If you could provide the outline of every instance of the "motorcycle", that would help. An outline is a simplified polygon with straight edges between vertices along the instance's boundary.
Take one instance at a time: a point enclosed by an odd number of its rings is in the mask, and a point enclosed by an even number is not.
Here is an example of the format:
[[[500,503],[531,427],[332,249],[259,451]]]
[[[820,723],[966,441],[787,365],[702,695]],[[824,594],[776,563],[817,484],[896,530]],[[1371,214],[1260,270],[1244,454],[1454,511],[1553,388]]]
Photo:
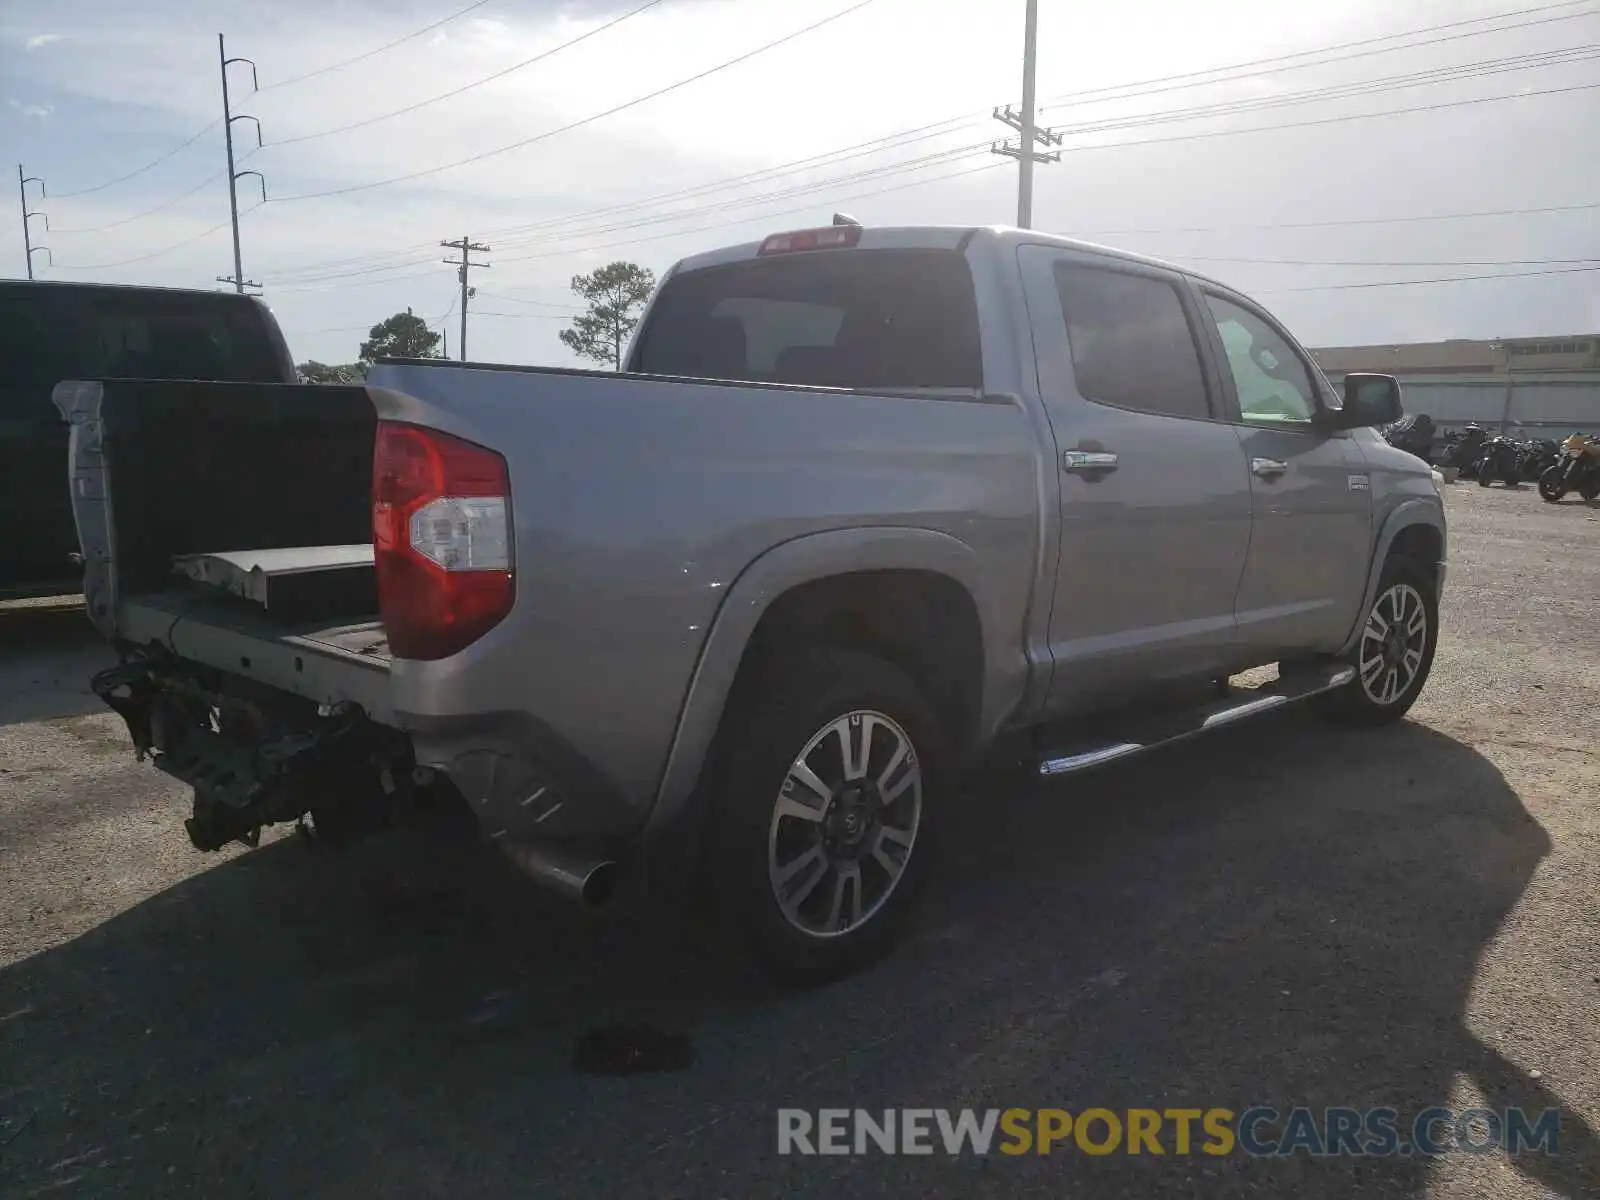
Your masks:
[[[1497,478],[1509,487],[1517,486],[1523,481],[1520,469],[1521,449],[1513,439],[1501,435],[1487,439],[1483,444],[1475,466],[1475,473],[1479,487],[1489,487]]]
[[[1538,480],[1547,469],[1557,464],[1560,451],[1558,443],[1550,439],[1538,439],[1524,443],[1520,472],[1525,479]]]
[[[1435,429],[1433,419],[1425,414],[1407,415],[1387,429],[1383,435],[1389,444],[1414,455],[1431,464],[1432,460],[1431,452]]]
[[[1459,476],[1464,479],[1474,477],[1484,442],[1488,437],[1488,430],[1475,424],[1468,424],[1459,435],[1453,435],[1448,441],[1440,464],[1457,468]]]
[[[1560,502],[1569,491],[1576,490],[1585,501],[1592,501],[1600,496],[1600,437],[1574,434],[1562,442],[1558,462],[1544,471],[1538,478],[1538,490],[1544,500],[1551,503]]]

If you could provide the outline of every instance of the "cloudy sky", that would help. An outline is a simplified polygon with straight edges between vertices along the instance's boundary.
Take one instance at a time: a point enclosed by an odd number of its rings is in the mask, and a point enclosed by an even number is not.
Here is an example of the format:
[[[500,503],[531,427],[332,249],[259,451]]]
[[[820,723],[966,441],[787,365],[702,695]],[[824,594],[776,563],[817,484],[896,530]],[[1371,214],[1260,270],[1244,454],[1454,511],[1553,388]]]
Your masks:
[[[35,226],[40,276],[207,287],[232,270],[215,36],[256,63],[261,91],[251,94],[249,67],[233,68],[236,110],[260,118],[264,149],[247,121],[234,126],[243,168],[263,172],[239,183],[245,275],[261,282],[298,358],[349,361],[366,326],[406,306],[456,333],[455,278],[437,242],[467,234],[490,245],[468,334],[473,359],[570,364],[558,338],[572,274],[624,257],[659,270],[688,252],[827,220],[839,208],[869,223],[1007,223],[1015,218],[1015,166],[984,149],[1005,131],[988,112],[1019,97],[1023,0],[482,0],[295,0],[7,0],[0,8],[0,145],[46,185]],[[1536,5],[1533,0],[1337,0],[1317,5],[1265,0],[1131,0],[1110,6],[1040,0],[1038,88],[1044,119],[1065,132],[1062,161],[1037,171],[1035,225],[1192,264],[1260,296],[1312,345],[1600,330],[1600,252],[1600,2]],[[0,273],[23,274],[21,231],[13,200],[0,239]]]

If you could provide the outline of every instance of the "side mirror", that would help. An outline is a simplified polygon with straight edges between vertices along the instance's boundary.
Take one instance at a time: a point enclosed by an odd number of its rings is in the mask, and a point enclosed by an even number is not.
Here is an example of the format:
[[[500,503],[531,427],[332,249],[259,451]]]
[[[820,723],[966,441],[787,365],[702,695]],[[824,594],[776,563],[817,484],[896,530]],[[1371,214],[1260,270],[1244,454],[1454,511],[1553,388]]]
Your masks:
[[[1332,414],[1336,428],[1347,429],[1389,425],[1403,417],[1399,382],[1392,376],[1370,373],[1349,373],[1343,379],[1343,406],[1339,412]]]

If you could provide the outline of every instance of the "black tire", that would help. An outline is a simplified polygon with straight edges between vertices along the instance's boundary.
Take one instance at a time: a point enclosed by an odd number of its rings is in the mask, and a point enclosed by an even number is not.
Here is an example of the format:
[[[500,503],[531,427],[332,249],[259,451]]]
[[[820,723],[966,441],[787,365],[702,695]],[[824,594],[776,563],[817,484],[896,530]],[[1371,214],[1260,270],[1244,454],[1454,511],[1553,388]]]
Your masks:
[[[1479,466],[1476,477],[1479,486],[1485,488],[1491,486],[1493,479],[1492,468],[1486,463]]]
[[[1558,465],[1546,469],[1538,478],[1538,490],[1542,499],[1551,503],[1557,503],[1564,497],[1566,490],[1563,477],[1564,469]]]
[[[1593,502],[1600,494],[1600,479],[1590,478],[1581,483],[1578,489],[1580,497],[1587,502]]]
[[[1360,726],[1386,725],[1403,717],[1422,691],[1432,667],[1438,636],[1437,588],[1433,574],[1427,567],[1402,555],[1391,555],[1383,567],[1373,600],[1362,620],[1362,632],[1347,660],[1357,673],[1348,684],[1319,698],[1323,714],[1339,723]],[[1375,611],[1385,624],[1394,624],[1393,591],[1406,588],[1418,599],[1426,622],[1419,647],[1421,654],[1408,681],[1391,695],[1385,695],[1389,666],[1399,669],[1409,661],[1403,650],[1378,670],[1375,677],[1364,677],[1364,651],[1370,656],[1375,647],[1369,637]],[[1404,623],[1411,624],[1411,609],[1404,608]]]
[[[784,985],[807,986],[832,981],[879,958],[890,949],[908,919],[933,856],[938,819],[953,793],[954,773],[941,720],[910,677],[896,665],[863,651],[822,645],[773,655],[742,680],[728,707],[735,724],[724,731],[708,831],[709,867],[722,915],[765,974]],[[787,914],[778,896],[777,873],[820,851],[824,872]],[[865,727],[868,741],[866,768],[858,786],[848,786],[836,725],[842,721],[850,731]],[[826,803],[791,777],[802,753],[812,741],[817,745],[804,761],[835,793]],[[903,736],[910,751],[899,767],[881,774],[890,791],[917,772],[921,774],[886,803],[871,789]],[[872,822],[915,831],[902,859],[899,842],[882,840]],[[860,924],[841,932],[824,932],[831,914],[852,920],[845,906],[859,908]],[[828,815],[815,821],[779,811],[787,797]],[[851,713],[889,719],[891,730],[878,721],[849,724]],[[815,873],[807,866],[788,895],[792,898]],[[901,866],[893,877],[873,847]]]

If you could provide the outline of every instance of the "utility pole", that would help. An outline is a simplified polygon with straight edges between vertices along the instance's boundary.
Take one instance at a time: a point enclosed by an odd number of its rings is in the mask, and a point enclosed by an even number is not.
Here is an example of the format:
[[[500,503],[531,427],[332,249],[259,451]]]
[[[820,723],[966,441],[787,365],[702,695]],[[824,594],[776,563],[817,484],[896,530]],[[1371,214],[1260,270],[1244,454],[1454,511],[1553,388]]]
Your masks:
[[[1016,226],[1026,229],[1032,226],[1033,167],[1035,163],[1060,162],[1060,152],[1038,152],[1033,146],[1061,146],[1064,135],[1036,126],[1035,99],[1035,74],[1037,19],[1037,0],[1025,0],[1025,22],[1022,112],[1015,113],[1009,104],[1004,109],[996,108],[993,113],[994,118],[1016,130],[1020,136],[1017,146],[1007,142],[995,143],[992,152],[1017,159],[1019,166],[1019,182]]]
[[[460,286],[460,326],[458,343],[458,357],[460,361],[466,362],[468,301],[475,295],[475,289],[468,286],[469,269],[488,269],[491,264],[471,262],[469,252],[487,253],[492,249],[488,245],[473,243],[466,234],[456,241],[441,241],[441,247],[460,250],[460,262],[451,259],[441,260],[447,264],[457,266]]]
[[[41,200],[47,198],[42,178],[25,176],[23,165],[18,163],[19,193],[21,203],[27,277],[30,281],[34,279],[33,252],[44,250],[53,267],[53,256],[48,247],[32,245],[30,220],[34,217],[42,217],[45,221],[45,230],[49,230],[48,217],[43,211],[29,209],[26,191],[27,183],[38,183]]]
[[[259,119],[247,114],[233,115],[231,108],[227,67],[238,62],[249,65],[252,71],[252,91],[259,89],[254,61],[239,57],[230,58],[226,55],[224,36],[219,32],[218,39],[224,113],[224,121],[234,265],[233,275],[217,277],[219,282],[232,283],[239,294],[244,294],[247,286],[259,286],[247,280],[243,274],[236,184],[241,177],[254,175],[260,183],[263,204],[267,199],[264,176],[255,170],[241,171],[236,170],[232,132],[232,124],[240,119],[255,122],[259,150],[263,143]]]

